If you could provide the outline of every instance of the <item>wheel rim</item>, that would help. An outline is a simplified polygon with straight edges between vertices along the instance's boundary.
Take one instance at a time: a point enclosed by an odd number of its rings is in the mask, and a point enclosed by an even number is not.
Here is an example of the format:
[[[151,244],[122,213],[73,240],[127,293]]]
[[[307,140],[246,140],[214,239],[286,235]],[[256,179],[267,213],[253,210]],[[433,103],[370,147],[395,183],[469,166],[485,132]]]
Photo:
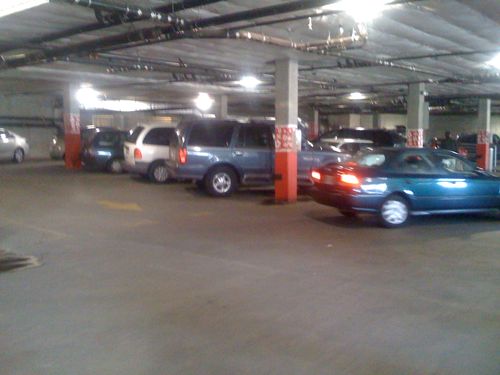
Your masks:
[[[23,154],[22,150],[18,150],[20,149],[16,150],[14,154],[14,158],[16,162],[21,162],[23,159]]]
[[[384,203],[382,207],[381,214],[384,220],[389,223],[394,225],[398,225],[403,223],[407,220],[408,216],[408,210],[407,206],[403,203],[399,201],[395,200],[389,200]]]
[[[120,161],[117,160],[113,160],[110,167],[112,173],[117,173],[121,172],[121,165]]]
[[[223,172],[218,172],[220,173],[215,174],[212,180],[212,184],[214,189],[217,193],[222,194],[229,192],[231,188],[231,178],[227,173]]]
[[[156,181],[161,182],[162,182],[166,181],[168,176],[168,172],[165,166],[157,166],[154,170],[154,174],[153,174]]]

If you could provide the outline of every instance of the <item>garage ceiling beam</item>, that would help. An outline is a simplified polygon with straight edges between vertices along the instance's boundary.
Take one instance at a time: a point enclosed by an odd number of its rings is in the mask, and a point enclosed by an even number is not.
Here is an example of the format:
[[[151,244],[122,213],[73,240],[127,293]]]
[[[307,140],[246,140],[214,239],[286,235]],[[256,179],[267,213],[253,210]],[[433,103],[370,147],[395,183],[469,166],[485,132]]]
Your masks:
[[[0,45],[0,54],[10,50],[17,49],[21,46],[27,48],[40,49],[39,44],[50,42],[63,38],[66,38],[80,34],[94,31],[101,30],[119,25],[120,23],[108,23],[96,22],[96,23],[80,26],[65,30],[48,34],[37,38],[31,39],[27,41],[14,44],[6,44]],[[219,2],[223,0],[183,0],[152,8],[154,11],[164,13],[173,13]],[[131,18],[123,20],[123,23],[129,23],[148,19],[147,17],[139,18],[137,17],[133,19]]]

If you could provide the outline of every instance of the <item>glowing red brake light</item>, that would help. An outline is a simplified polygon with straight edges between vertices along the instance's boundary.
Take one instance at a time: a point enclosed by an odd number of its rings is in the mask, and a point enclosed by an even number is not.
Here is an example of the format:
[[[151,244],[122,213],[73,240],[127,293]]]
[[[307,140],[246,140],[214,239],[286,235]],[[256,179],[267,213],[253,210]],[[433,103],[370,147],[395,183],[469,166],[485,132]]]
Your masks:
[[[185,148],[180,148],[178,152],[179,163],[182,164],[186,164],[187,160],[187,149]]]
[[[141,160],[142,158],[142,153],[140,149],[136,148],[134,150],[134,159],[137,160]]]
[[[340,177],[340,181],[346,184],[351,185],[359,185],[360,183],[359,179],[354,175],[352,174],[341,174]]]
[[[321,179],[321,175],[319,171],[315,170],[314,169],[311,173],[311,178],[316,181],[320,181]]]

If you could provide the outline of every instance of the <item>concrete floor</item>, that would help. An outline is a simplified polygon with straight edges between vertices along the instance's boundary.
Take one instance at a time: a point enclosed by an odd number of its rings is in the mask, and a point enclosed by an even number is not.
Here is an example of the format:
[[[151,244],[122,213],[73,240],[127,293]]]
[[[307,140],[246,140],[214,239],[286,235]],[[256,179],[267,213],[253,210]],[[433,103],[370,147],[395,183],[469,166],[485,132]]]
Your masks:
[[[379,228],[373,218],[347,220],[333,210],[304,199],[294,205],[276,206],[262,203],[272,197],[271,191],[244,191],[227,200],[211,199],[186,184],[155,185],[127,176],[65,171],[61,162],[29,162],[23,165],[0,164],[0,249],[42,258],[43,266],[0,274],[0,375],[64,375],[285,374],[500,374],[500,218],[478,216],[418,218],[408,227],[395,231]]]

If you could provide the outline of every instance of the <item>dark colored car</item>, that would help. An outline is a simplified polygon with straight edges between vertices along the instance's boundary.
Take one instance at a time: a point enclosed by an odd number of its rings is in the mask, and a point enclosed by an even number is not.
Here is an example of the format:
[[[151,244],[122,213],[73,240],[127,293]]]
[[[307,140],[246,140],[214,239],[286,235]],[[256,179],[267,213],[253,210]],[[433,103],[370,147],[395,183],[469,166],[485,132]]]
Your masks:
[[[167,168],[170,176],[177,179],[195,180],[200,187],[204,187],[208,193],[214,196],[228,196],[240,185],[265,185],[274,183],[274,124],[269,122],[254,122],[244,123],[233,121],[207,120],[199,120],[181,123],[176,130],[176,135],[170,144],[170,157],[167,161]],[[303,185],[312,185],[310,174],[311,169],[327,162],[339,162],[349,159],[350,155],[333,151],[328,148],[316,148],[311,142],[303,142],[301,151],[297,153],[298,171],[298,184]]]
[[[500,178],[479,169],[472,163],[457,153],[445,150],[406,148],[382,148],[361,154],[347,163],[326,165],[311,172],[314,184],[311,194],[316,202],[338,208],[343,215],[350,216],[363,212],[377,214],[385,227],[394,227],[404,225],[411,215],[444,214],[495,211],[500,210]]]
[[[327,142],[331,142],[340,139],[347,139],[368,140],[372,142],[374,147],[405,147],[406,143],[406,139],[401,135],[395,131],[383,129],[366,129],[344,128],[325,133],[318,137],[318,141]]]
[[[127,133],[122,131],[110,128],[95,128],[91,136],[89,135],[82,139],[82,149],[81,156],[83,165],[87,168],[101,170],[105,170],[111,173],[119,173],[123,172],[123,162],[124,158],[123,149],[123,144]]]

